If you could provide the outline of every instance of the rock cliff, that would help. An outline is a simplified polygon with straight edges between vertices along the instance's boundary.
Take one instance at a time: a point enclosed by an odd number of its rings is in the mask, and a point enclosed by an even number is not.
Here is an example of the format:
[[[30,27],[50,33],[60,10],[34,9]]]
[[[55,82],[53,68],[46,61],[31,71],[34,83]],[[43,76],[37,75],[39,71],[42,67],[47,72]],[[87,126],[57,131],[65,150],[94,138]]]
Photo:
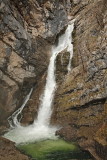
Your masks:
[[[75,141],[79,143],[81,147],[90,151],[93,156],[97,159],[101,159],[106,160],[107,158],[107,98],[107,39],[106,41],[107,35],[107,11],[106,9],[107,5],[107,1],[99,0],[90,1],[75,1],[72,4],[70,15],[76,17],[75,26],[74,30],[73,35],[74,55],[72,61],[72,70],[69,74],[65,76],[64,80],[60,83],[56,93],[54,105],[54,112],[52,118],[52,123],[60,124],[62,127],[62,129],[56,133],[64,138],[71,141]]]
[[[62,126],[62,129],[57,132],[63,138],[70,141],[76,141],[83,149],[87,150],[97,159],[107,160],[107,154],[106,152],[107,148],[107,44],[107,0],[30,0],[0,0],[0,52],[1,50],[0,59],[0,132],[2,133],[8,125],[7,118],[22,104],[24,97],[28,94],[31,87],[35,87],[32,95],[23,112],[22,124],[32,123],[37,113],[41,94],[43,90],[45,82],[47,67],[48,66],[51,49],[52,44],[56,43],[58,37],[66,28],[68,21],[75,18],[75,24],[73,34],[73,39],[74,53],[72,61],[72,70],[68,75],[67,69],[69,54],[65,51],[59,54],[56,61],[56,76],[58,84],[53,107],[52,123],[57,124]],[[3,138],[2,141],[6,142]]]
[[[29,90],[32,86],[38,86],[38,83],[42,78],[47,68],[49,62],[50,52],[51,46],[54,42],[58,33],[66,26],[67,22],[67,14],[62,4],[55,1],[51,1],[21,0],[0,0],[0,48],[1,52],[0,57],[0,98],[1,96],[0,103],[0,125],[2,129],[6,125],[7,119],[12,112],[22,104],[24,97],[28,94]]]
[[[18,159],[23,160],[31,160],[31,158],[27,157],[27,156],[20,153],[20,151],[18,151],[13,142],[10,141],[6,139],[0,137],[0,160],[20,160]]]

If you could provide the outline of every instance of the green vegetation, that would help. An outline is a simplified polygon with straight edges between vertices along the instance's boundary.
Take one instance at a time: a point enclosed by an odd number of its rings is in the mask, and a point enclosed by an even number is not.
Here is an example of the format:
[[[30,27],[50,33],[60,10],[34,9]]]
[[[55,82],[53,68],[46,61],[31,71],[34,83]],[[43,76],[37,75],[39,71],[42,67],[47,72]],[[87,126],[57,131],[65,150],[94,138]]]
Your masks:
[[[78,147],[73,144],[71,144],[62,140],[47,140],[45,141],[38,142],[31,144],[27,144],[18,146],[18,148],[26,154],[32,157],[33,159],[38,160],[68,160],[68,158],[73,159],[71,158],[76,158],[80,157],[81,152]],[[83,154],[82,152],[82,156],[83,158]],[[86,155],[85,156],[86,158]],[[88,157],[89,159],[89,156]]]

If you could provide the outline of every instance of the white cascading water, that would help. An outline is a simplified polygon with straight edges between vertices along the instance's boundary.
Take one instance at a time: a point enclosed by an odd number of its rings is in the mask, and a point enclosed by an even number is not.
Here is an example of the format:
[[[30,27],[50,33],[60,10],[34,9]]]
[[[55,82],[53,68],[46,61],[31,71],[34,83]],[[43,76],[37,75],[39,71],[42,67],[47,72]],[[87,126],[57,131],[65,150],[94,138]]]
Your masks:
[[[70,57],[68,65],[68,71],[72,70],[71,69],[71,61],[73,54],[73,47],[71,35],[72,31],[73,31],[74,25],[74,21],[70,24],[69,24],[64,34],[59,37],[59,41],[57,46],[53,46],[52,51],[52,57],[51,57],[48,69],[47,81],[44,92],[42,102],[40,106],[40,109],[39,109],[37,121],[34,122],[37,123],[40,125],[49,125],[51,115],[52,111],[52,107],[51,109],[53,98],[54,98],[54,94],[56,86],[55,73],[55,61],[58,54],[59,53],[65,49],[67,48],[67,50],[70,54]]]
[[[73,44],[72,44],[72,39],[71,36],[69,35],[68,42],[67,42],[68,43],[67,51],[70,53],[69,63],[68,63],[68,67],[67,68],[69,73],[71,71],[71,61],[73,56]],[[70,33],[70,31],[72,31],[71,33],[73,32],[73,29],[74,29],[74,25],[73,25],[74,23],[71,25],[68,26],[69,27],[68,29]],[[74,21],[73,22],[74,22]]]
[[[22,111],[30,98],[30,97],[32,93],[33,89],[32,87],[28,95],[26,96],[24,101],[21,107],[17,110],[8,118],[8,122],[9,122],[11,128],[14,128],[20,126],[20,120],[21,118],[18,120],[19,113],[20,115]]]
[[[24,127],[20,125],[21,124],[17,122],[18,126],[17,124],[16,127],[10,130],[3,136],[15,142],[17,143],[15,144],[23,143],[27,143],[34,142],[39,140],[48,139],[46,138],[51,139],[56,138],[55,135],[55,133],[58,128],[56,127],[50,126],[50,121],[52,110],[52,102],[54,97],[54,93],[56,88],[55,73],[55,61],[58,54],[59,53],[65,49],[70,53],[70,58],[68,66],[68,71],[70,71],[71,65],[71,60],[73,53],[72,37],[71,35],[73,31],[74,25],[74,19],[68,26],[64,34],[59,37],[58,45],[52,47],[52,56],[49,64],[47,76],[45,89],[43,95],[43,97],[38,114],[37,120],[34,120],[34,123],[31,125]],[[15,118],[14,116],[15,121],[17,118],[17,113]],[[19,111],[20,113],[20,110]]]

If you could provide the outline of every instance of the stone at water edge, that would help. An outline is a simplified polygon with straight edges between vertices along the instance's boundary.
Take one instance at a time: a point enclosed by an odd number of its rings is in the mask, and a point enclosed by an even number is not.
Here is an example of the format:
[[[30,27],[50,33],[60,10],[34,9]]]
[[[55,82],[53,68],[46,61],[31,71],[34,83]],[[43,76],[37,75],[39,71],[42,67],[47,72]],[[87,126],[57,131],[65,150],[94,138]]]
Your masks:
[[[26,155],[23,154],[16,148],[14,143],[4,138],[0,137],[0,160],[31,160],[31,158],[30,158]]]

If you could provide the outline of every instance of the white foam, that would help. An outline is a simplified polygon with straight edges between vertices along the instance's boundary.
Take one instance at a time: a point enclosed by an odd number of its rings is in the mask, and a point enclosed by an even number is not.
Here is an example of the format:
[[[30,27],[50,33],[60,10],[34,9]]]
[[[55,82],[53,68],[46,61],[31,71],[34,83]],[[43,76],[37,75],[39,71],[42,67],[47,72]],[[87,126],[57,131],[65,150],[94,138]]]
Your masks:
[[[11,130],[4,135],[4,137],[9,139],[17,144],[26,143],[31,143],[37,141],[48,139],[56,139],[57,137],[56,138],[55,133],[57,129],[56,127],[45,126],[41,125],[42,126],[34,125],[30,125],[26,127],[20,126],[21,127],[17,127]]]
[[[52,47],[52,56],[50,59],[50,61],[47,74],[46,84],[45,89],[43,95],[42,101],[41,101],[38,114],[37,119],[35,119],[33,125],[30,125],[26,127],[21,126],[19,122],[18,124],[18,120],[17,117],[20,111],[21,112],[22,110],[24,105],[22,105],[22,108],[17,111],[19,111],[14,117],[15,125],[16,123],[15,128],[12,129],[7,133],[3,136],[5,137],[17,143],[17,144],[21,143],[25,143],[34,142],[39,140],[48,139],[52,139],[57,137],[55,137],[55,133],[58,128],[50,126],[50,120],[52,112],[52,104],[56,87],[55,72],[55,61],[58,54],[59,53],[64,50],[67,49],[67,50],[70,54],[70,58],[68,66],[68,71],[70,70],[71,66],[71,60],[73,53],[72,36],[71,36],[74,26],[74,21],[70,24],[69,24],[64,34],[59,37],[58,45]],[[31,94],[29,92],[29,96],[27,97],[27,101]]]

